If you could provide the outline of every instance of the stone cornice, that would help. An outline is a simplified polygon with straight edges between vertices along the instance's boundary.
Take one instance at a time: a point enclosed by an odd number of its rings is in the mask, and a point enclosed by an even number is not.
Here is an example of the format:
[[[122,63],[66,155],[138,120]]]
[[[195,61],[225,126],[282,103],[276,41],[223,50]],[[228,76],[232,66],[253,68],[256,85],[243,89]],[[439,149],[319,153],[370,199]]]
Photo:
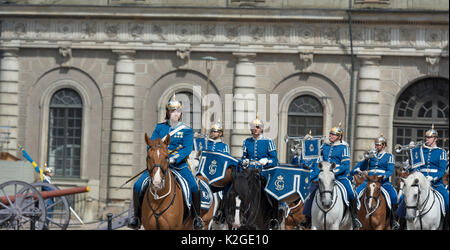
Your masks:
[[[192,52],[234,52],[257,53],[293,53],[297,54],[303,51],[313,51],[313,54],[350,54],[349,29],[348,24],[328,23],[290,22],[286,23],[270,22],[263,23],[255,22],[247,22],[237,23],[220,20],[214,22],[173,20],[107,19],[49,18],[40,18],[2,17],[0,47],[41,48],[50,48],[69,47],[73,49],[119,49],[173,51],[188,48]],[[448,56],[448,25],[431,26],[423,25],[386,25],[362,24],[354,23],[352,28],[354,52],[358,55],[428,56],[433,55]]]
[[[314,9],[310,8],[300,9],[282,9],[260,8],[253,9],[241,8],[177,7],[122,6],[97,6],[43,5],[39,6],[21,5],[2,5],[0,9],[0,17],[41,17],[52,18],[56,17],[67,18],[77,18],[88,19],[92,18],[123,19],[138,18],[144,20],[148,19],[169,20],[216,21],[225,20],[228,22],[254,21],[263,22],[290,22],[294,21],[313,22],[347,22],[347,9]],[[431,10],[369,9],[352,9],[353,17],[353,22],[375,23],[416,24],[425,24],[429,25],[436,24],[440,25],[449,23],[448,10],[436,11],[438,10]],[[381,14],[384,18],[379,18]]]

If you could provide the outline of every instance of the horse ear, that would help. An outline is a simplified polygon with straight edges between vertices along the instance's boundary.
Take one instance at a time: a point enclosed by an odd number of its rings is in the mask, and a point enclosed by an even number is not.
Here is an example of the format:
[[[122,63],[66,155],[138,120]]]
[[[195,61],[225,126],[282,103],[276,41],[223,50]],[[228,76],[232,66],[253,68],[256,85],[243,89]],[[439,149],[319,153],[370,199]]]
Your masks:
[[[336,164],[337,163],[333,162],[330,167],[330,170],[333,171],[336,166]]]
[[[166,137],[163,142],[163,143],[167,145],[167,146],[171,144],[170,143],[171,137],[170,136],[166,136]]]
[[[149,144],[150,139],[147,133],[145,133],[144,139],[146,143],[146,144],[150,146],[150,142]]]
[[[153,141],[151,140],[147,133],[145,133],[145,140],[147,145],[151,148],[152,146]]]
[[[318,165],[319,170],[322,170],[323,165],[322,164],[320,161]]]

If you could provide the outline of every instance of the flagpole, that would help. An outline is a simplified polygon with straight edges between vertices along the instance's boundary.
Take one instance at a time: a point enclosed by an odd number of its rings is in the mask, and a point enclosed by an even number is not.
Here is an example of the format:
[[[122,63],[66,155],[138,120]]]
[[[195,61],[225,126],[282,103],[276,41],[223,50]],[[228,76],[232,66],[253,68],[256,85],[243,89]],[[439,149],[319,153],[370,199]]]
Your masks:
[[[37,164],[25,150],[21,145],[18,145],[18,147],[22,152],[23,156],[30,162],[31,162],[33,167],[35,167],[35,171],[39,173],[40,173],[41,178],[41,182],[45,183],[44,182],[44,178],[49,184],[51,184],[51,180],[49,176],[43,174],[43,169],[37,165]],[[82,220],[70,205],[69,208],[71,212],[72,212],[80,223],[84,225],[84,223]]]

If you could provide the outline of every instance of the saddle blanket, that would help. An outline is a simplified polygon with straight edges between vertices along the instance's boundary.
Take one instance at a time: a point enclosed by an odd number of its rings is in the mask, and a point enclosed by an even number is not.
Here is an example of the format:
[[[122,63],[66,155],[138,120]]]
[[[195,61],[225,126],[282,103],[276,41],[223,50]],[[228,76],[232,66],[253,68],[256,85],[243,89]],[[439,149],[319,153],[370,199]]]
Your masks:
[[[264,191],[279,201],[285,199],[294,194],[298,194],[303,202],[304,202],[309,193],[310,181],[310,175],[313,170],[307,170],[299,167],[295,165],[288,164],[284,164],[272,168],[264,169],[263,170],[268,178],[266,186]]]
[[[199,179],[198,181],[201,197],[201,209],[208,210],[210,209],[213,201],[213,194],[208,184],[204,181]],[[186,180],[175,170],[170,169],[176,178],[181,187],[185,203],[189,210],[190,210],[192,202],[192,198],[190,189]]]
[[[346,188],[345,187],[343,184],[336,180],[335,179],[335,183],[339,190],[340,190],[343,200],[347,207],[349,206],[349,201]],[[357,201],[357,207],[359,210],[360,204],[358,198]],[[315,191],[317,192],[320,190]]]
[[[199,165],[199,173],[203,176],[209,180],[209,184],[211,185],[216,182],[222,180],[225,176],[228,167],[233,165],[237,167],[239,160],[229,155],[218,152],[207,151],[203,151],[201,157]]]
[[[444,217],[445,215],[445,206],[444,197],[443,199],[441,192],[440,194],[437,190],[436,191],[433,187],[432,190],[434,193],[436,197],[439,202],[441,210],[441,213]]]
[[[388,192],[385,188],[381,187],[381,191],[386,200],[387,205],[390,211],[392,209],[391,206],[391,198]],[[366,189],[367,188],[365,188],[361,190],[357,197],[358,201],[359,201],[362,196],[363,196]],[[358,210],[360,209],[360,205],[358,203]],[[394,198],[396,198],[395,196]]]

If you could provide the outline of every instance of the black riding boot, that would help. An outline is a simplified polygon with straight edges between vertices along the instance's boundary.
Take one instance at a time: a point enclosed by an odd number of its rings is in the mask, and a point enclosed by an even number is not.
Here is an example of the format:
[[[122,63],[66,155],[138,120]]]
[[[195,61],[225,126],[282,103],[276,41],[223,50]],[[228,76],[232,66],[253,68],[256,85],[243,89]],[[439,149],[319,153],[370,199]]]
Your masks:
[[[141,224],[141,199],[138,192],[133,192],[133,217],[131,217],[129,222],[128,225],[129,228],[137,230],[140,228]]]
[[[399,230],[406,230],[406,227],[407,223],[405,218],[400,218],[399,220],[399,224],[400,226]]]
[[[219,199],[218,202],[218,209],[216,211],[214,216],[213,217],[213,221],[218,224],[223,224],[225,221],[224,211],[224,207],[225,201],[223,199]]]
[[[396,209],[397,211],[398,205],[393,205],[391,211],[391,230],[400,230],[400,225],[398,221],[398,217],[395,213]]]
[[[449,215],[447,212],[444,218],[443,230],[449,230]]]
[[[362,225],[358,218],[357,213],[357,200],[356,198],[350,201],[350,203],[349,209],[350,209],[352,220],[353,227],[354,229],[358,229],[362,227]]]
[[[192,192],[192,209],[193,225],[193,229],[196,230],[200,230],[204,229],[204,224],[200,216],[200,203],[201,201],[200,192]]]
[[[272,206],[271,219],[269,223],[269,229],[274,230],[279,230],[280,228],[280,222],[278,221],[279,215],[279,203],[277,200],[273,199],[272,200]]]
[[[312,222],[311,217],[305,215],[305,220],[299,223],[299,226],[305,228],[311,228],[312,224]]]

